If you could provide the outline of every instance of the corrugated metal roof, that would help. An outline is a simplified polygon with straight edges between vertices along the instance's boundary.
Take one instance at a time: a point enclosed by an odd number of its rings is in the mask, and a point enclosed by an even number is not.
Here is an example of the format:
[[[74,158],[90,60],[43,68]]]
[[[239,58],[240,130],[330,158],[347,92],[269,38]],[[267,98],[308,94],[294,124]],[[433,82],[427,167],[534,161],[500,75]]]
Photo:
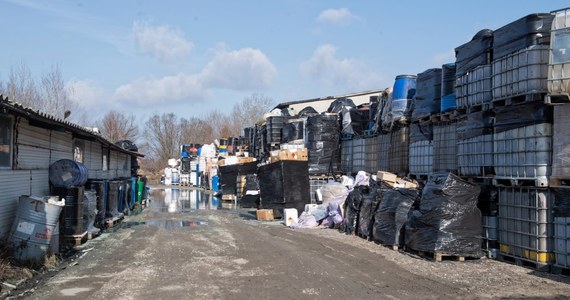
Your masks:
[[[9,111],[26,118],[42,122],[48,124],[62,127],[75,134],[96,140],[103,144],[108,146],[112,149],[131,155],[135,155],[140,157],[144,157],[144,155],[140,153],[127,150],[120,147],[107,140],[98,133],[89,128],[84,127],[57,117],[29,107],[26,107],[16,102],[12,101],[0,94],[0,106],[5,112]]]
[[[316,98],[301,100],[286,102],[278,104],[274,109],[281,109],[286,108],[291,105],[298,104],[308,103],[313,102],[327,100],[342,98],[344,97],[347,98],[364,95],[368,94],[372,94],[379,93],[385,91],[385,89],[381,89],[379,90],[373,90],[361,92],[342,95]]]

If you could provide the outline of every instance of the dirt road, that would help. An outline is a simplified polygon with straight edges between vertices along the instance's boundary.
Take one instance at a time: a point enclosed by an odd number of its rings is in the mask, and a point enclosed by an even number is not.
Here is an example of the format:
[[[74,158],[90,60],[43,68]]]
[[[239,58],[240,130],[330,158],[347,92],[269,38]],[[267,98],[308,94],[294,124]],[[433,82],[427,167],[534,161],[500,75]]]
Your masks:
[[[344,235],[335,230],[323,229],[292,230],[277,222],[257,222],[249,211],[236,209],[220,210],[208,203],[209,209],[180,209],[158,198],[142,214],[126,218],[123,224],[82,246],[83,256],[52,276],[18,292],[23,298],[34,299],[328,299],[383,299],[478,298],[521,298],[564,299],[570,296],[570,280],[566,277],[547,274],[487,259],[462,262],[446,261],[438,263],[388,249],[357,237]]]

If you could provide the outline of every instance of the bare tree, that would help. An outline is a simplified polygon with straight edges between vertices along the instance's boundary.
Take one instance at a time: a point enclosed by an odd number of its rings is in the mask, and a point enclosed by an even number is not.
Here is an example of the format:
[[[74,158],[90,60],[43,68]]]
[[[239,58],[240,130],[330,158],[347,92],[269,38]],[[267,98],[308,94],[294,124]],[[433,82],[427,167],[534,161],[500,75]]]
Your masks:
[[[20,63],[15,66],[11,67],[8,81],[5,85],[5,89],[4,94],[11,100],[19,103],[27,107],[31,107],[38,108],[40,104],[40,95],[35,81],[29,68],[24,63]]]
[[[273,108],[274,104],[274,100],[261,94],[254,93],[254,94],[244,98],[241,102],[237,103],[233,106],[232,114],[232,119],[233,127],[238,129],[240,134],[241,134],[244,128],[253,126],[256,122],[263,118],[263,115],[268,112]]]
[[[55,66],[48,72],[44,74],[41,79],[41,88],[40,93],[42,105],[42,111],[60,118],[67,118],[69,114],[73,111],[75,116],[79,112],[75,110],[79,107],[74,102],[70,100],[69,93],[65,86],[62,73],[59,67]]]
[[[107,112],[104,116],[97,124],[103,136],[110,141],[115,142],[122,140],[129,140],[135,142],[138,137],[138,127],[136,126],[135,117],[133,114],[128,115],[112,110]]]
[[[155,115],[148,119],[145,124],[146,128],[145,133],[149,158],[154,158],[159,160],[160,162],[165,163],[170,158],[177,157],[179,156],[180,134],[180,128],[177,117],[172,113],[169,114]]]
[[[181,140],[183,144],[193,143],[206,144],[210,143],[215,139],[214,132],[214,127],[208,122],[202,119],[195,117],[193,117],[188,120],[183,118],[180,120],[181,136]]]

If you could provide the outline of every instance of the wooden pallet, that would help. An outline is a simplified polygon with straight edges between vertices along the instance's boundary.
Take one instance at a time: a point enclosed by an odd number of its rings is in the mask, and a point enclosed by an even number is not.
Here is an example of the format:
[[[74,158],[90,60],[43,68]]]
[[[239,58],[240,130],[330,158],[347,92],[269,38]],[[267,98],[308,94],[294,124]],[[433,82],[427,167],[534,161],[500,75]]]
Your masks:
[[[119,215],[111,218],[106,219],[103,223],[106,228],[111,228],[119,224],[124,218],[124,214],[120,213]]]
[[[413,119],[412,119],[411,123],[423,123],[431,120],[431,115],[426,116],[421,117]]]
[[[544,177],[530,178],[503,178],[494,176],[493,183],[494,186],[517,187],[549,187],[549,182],[548,178]]]
[[[530,268],[538,271],[545,272],[549,272],[550,270],[550,265],[546,263],[538,262],[534,261],[524,258],[504,253],[501,252],[497,254],[497,258],[496,259],[500,261],[510,263],[519,266]]]
[[[456,120],[458,116],[458,112],[455,110],[451,110],[453,111],[449,111],[437,114],[434,114],[430,116],[430,120],[434,123],[436,123],[452,121]]]
[[[457,108],[457,111],[458,115],[466,115],[483,111],[488,111],[492,109],[492,107],[491,103],[481,103],[477,104],[471,105],[467,107]]]
[[[527,103],[540,101],[545,102],[546,94],[544,93],[531,93],[527,94],[499,99],[493,99],[492,106],[494,108],[509,106],[518,105]]]
[[[87,240],[91,240],[101,235],[101,231],[100,231],[97,233],[92,233],[88,231],[87,234]]]
[[[420,251],[408,248],[406,248],[406,252],[417,255],[418,256],[425,259],[431,260],[436,262],[440,262],[444,260],[451,260],[456,261],[463,262],[467,259],[466,258],[465,256],[459,256],[441,252],[436,252]]]
[[[82,234],[78,235],[64,235],[60,236],[60,238],[63,243],[64,244],[74,246],[78,246],[84,243],[88,240],[88,233],[87,231]]]
[[[556,178],[550,177],[549,180],[549,185],[552,187],[570,187],[570,179],[560,178]]]
[[[545,103],[548,104],[555,105],[560,104],[564,104],[570,102],[570,95],[547,95],[545,98]]]

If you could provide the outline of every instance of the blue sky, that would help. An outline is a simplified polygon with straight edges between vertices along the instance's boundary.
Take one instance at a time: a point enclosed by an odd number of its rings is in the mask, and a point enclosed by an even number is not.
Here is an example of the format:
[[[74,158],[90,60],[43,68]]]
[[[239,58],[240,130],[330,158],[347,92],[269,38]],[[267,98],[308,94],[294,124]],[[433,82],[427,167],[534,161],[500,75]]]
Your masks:
[[[253,93],[260,93],[273,99],[275,103],[391,87],[396,74],[413,74],[454,61],[454,48],[470,40],[477,31],[485,28],[496,29],[530,13],[545,12],[568,6],[568,1],[483,0],[473,1],[365,1],[258,0],[222,1],[150,1],[144,0],[56,1],[0,0],[2,15],[0,58],[0,77],[6,80],[12,66],[24,62],[37,77],[55,65],[60,67],[68,86],[73,87],[73,99],[90,112],[94,120],[111,109],[135,113],[140,121],[156,113],[173,112],[181,117],[203,116],[215,108],[227,114],[234,103]]]

